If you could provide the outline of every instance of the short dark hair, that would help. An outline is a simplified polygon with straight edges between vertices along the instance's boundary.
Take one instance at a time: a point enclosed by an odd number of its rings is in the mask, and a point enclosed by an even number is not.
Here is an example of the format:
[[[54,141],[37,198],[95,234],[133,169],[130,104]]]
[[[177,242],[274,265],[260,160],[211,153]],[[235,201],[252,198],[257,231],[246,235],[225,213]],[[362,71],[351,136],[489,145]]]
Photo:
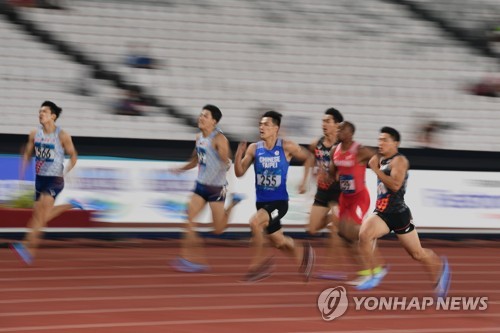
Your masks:
[[[211,114],[213,119],[215,119],[217,123],[219,122],[222,117],[222,113],[218,107],[214,105],[208,104],[201,109],[206,110],[208,110]]]
[[[268,117],[272,118],[272,122],[279,127],[280,127],[282,115],[281,113],[274,111],[268,111],[264,113],[261,118]]]
[[[350,128],[353,134],[355,133],[356,128],[354,124],[348,121],[344,121],[341,123],[345,125],[343,126],[346,126]]]
[[[344,118],[340,111],[332,107],[332,108],[327,109],[325,112],[326,115],[331,115],[336,123],[340,123],[344,121]]]
[[[395,129],[391,127],[386,126],[381,128],[380,133],[385,133],[391,136],[394,141],[400,142],[400,133]]]
[[[56,115],[56,119],[58,119],[62,111],[62,108],[59,107],[54,103],[50,101],[44,101],[41,105],[41,107],[45,107],[46,106],[50,108],[51,112],[51,113]]]

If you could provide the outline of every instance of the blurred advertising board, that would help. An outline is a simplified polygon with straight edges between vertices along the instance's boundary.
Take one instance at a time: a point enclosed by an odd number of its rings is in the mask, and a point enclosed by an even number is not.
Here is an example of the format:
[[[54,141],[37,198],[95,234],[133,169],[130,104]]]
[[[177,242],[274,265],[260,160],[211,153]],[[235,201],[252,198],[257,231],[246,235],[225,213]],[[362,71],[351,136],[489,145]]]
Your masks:
[[[78,199],[95,212],[93,216],[94,220],[103,222],[138,223],[176,223],[185,221],[187,204],[194,186],[197,173],[197,168],[183,173],[175,173],[170,170],[185,164],[181,162],[172,162],[126,159],[81,157],[77,165],[65,180],[65,188],[58,198],[56,204],[64,203],[73,198]],[[472,172],[417,170],[411,170],[408,182],[406,200],[411,209],[416,227],[435,229],[487,229],[500,231],[500,173],[490,172]],[[294,166],[289,168],[288,185],[290,197],[289,211],[283,220],[283,225],[305,225],[308,220],[310,208],[313,202],[315,190],[314,177],[310,178],[309,191],[305,194],[298,194],[298,187],[303,175],[303,168]],[[0,203],[5,205],[21,192],[34,191],[33,168],[29,170],[23,181],[19,181],[19,157],[0,155]],[[255,212],[254,168],[249,169],[244,177],[236,178],[232,167],[228,173],[228,193],[235,192],[246,194],[246,199],[235,207],[229,223],[245,224]],[[374,206],[377,186],[374,173],[367,169],[367,184],[371,197],[371,212]],[[207,206],[200,214],[196,220],[202,223],[209,223],[211,219],[210,211]]]

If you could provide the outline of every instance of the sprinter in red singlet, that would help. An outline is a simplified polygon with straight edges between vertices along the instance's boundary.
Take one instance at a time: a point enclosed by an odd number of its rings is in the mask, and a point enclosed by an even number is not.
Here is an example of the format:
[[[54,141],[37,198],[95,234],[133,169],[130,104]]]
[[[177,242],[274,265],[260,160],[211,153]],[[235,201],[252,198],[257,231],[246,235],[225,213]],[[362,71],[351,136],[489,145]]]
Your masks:
[[[374,149],[364,146],[353,140],[355,131],[355,127],[351,122],[345,121],[339,125],[338,139],[339,143],[335,148],[332,159],[333,170],[340,183],[341,194],[339,200],[339,235],[349,243],[352,254],[359,261],[357,247],[359,236],[360,226],[370,206],[370,198],[369,193],[366,187],[366,171],[367,163],[375,153]],[[360,286],[371,277],[371,272],[362,270],[358,272],[358,278],[347,283],[357,286]],[[387,269],[380,265],[375,268],[376,274],[383,275],[387,274]]]

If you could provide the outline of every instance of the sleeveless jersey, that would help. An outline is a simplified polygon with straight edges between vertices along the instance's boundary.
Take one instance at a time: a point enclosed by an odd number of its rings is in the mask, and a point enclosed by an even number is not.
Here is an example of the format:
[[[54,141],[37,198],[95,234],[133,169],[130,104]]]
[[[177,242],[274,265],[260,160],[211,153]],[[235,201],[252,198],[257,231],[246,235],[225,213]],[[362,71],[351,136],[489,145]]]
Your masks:
[[[41,125],[40,126],[35,134],[34,143],[36,168],[36,175],[43,176],[50,176],[61,177],[63,176],[64,162],[64,151],[59,136],[61,131],[61,127],[56,127],[56,129],[53,133],[45,134]]]
[[[282,139],[278,139],[274,147],[270,150],[266,149],[263,141],[257,142],[254,164],[255,177],[256,193],[257,202],[265,202],[281,200],[288,200],[289,198],[286,186],[288,167],[289,169],[289,162],[282,146]]]
[[[212,133],[206,137],[200,135],[196,142],[196,149],[198,160],[198,175],[197,182],[204,185],[217,186],[224,186],[227,184],[226,175],[228,168],[228,164],[224,161],[221,160],[219,155],[212,143],[214,138],[219,133],[223,132],[216,128]]]
[[[397,213],[406,210],[407,206],[404,200],[404,195],[405,195],[408,176],[408,172],[407,172],[403,183],[400,189],[396,192],[390,191],[380,179],[377,179],[377,198],[375,211],[379,212],[388,213]],[[381,160],[380,163],[382,172],[387,175],[390,175],[391,172],[390,163],[393,158],[397,156],[404,156],[398,153],[393,156],[387,159]]]
[[[334,178],[330,176],[330,171],[329,171],[331,160],[330,154],[331,146],[327,148],[324,144],[324,136],[319,139],[314,152],[316,162],[317,170],[317,188],[321,190],[328,190],[335,180]]]
[[[366,187],[365,179],[366,175],[366,165],[359,164],[357,160],[357,155],[360,144],[354,141],[348,151],[342,152],[342,143],[338,144],[334,152],[333,162],[337,170],[337,173],[339,177],[340,187],[343,194],[348,195],[353,195],[363,191]]]

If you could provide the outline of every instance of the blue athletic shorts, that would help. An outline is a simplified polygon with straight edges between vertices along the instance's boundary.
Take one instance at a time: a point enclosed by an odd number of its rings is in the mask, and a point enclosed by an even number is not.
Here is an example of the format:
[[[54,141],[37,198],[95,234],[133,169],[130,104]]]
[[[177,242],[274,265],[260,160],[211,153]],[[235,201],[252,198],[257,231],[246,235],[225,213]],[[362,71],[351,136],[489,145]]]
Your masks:
[[[49,194],[51,196],[55,199],[64,188],[64,177],[48,176],[41,176],[37,175],[35,181],[35,191],[36,189],[35,197],[35,201],[38,201],[39,197],[43,193]]]
[[[196,186],[194,190],[194,193],[202,197],[205,201],[210,202],[212,202],[225,201],[226,195],[224,186],[214,186],[201,184],[197,182],[196,181]]]

